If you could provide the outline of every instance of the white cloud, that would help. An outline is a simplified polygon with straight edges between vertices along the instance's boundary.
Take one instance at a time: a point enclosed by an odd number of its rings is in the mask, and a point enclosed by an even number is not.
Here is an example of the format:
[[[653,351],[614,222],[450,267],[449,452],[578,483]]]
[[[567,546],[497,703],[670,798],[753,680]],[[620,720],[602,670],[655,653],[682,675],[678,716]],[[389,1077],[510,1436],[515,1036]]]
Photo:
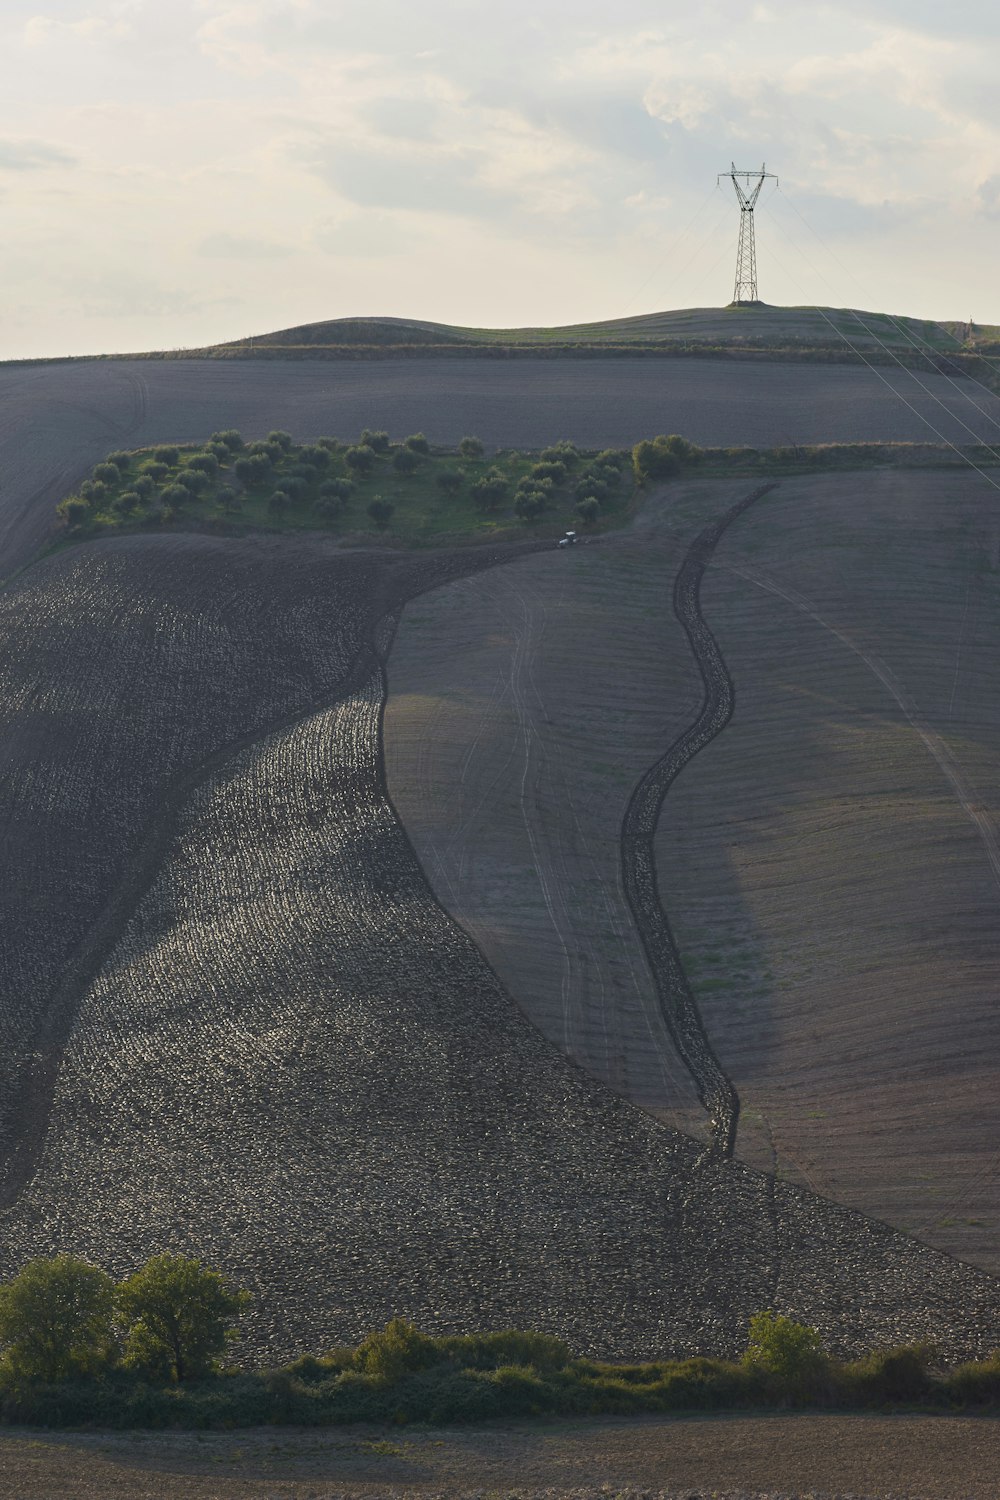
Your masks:
[[[0,15],[0,161],[6,212],[23,245],[37,247],[14,270],[37,310],[39,338],[66,339],[73,309],[54,317],[44,290],[79,268],[114,327],[149,328],[158,306],[176,306],[178,319],[239,317],[239,331],[371,309],[475,323],[564,320],[610,314],[692,215],[734,155],[743,166],[766,159],[803,212],[874,276],[873,299],[900,288],[900,267],[913,266],[914,312],[947,311],[952,298],[992,297],[1000,96],[995,88],[1000,12],[978,0],[955,0],[945,16],[937,0],[832,0],[807,7],[789,0],[618,0],[507,0],[502,8],[462,0],[22,0],[9,0]],[[670,249],[649,295],[677,303],[690,296],[734,228],[720,197],[718,237]],[[941,275],[947,234],[958,266],[954,293]],[[294,255],[295,277],[275,276],[275,264]],[[142,265],[145,283],[128,283],[119,270]],[[780,276],[772,269],[768,295],[782,301]]]

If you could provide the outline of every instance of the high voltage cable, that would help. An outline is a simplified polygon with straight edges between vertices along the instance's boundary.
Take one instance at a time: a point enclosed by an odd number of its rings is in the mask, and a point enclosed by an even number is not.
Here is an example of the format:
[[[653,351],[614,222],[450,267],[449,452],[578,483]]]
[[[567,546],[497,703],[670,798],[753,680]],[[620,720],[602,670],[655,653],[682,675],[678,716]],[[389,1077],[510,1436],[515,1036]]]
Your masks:
[[[865,298],[868,299],[868,292],[856,276],[840,259],[819,233],[804,216],[787,194],[782,193],[782,199],[838,266],[852,281]],[[885,315],[894,326],[918,348],[915,331],[906,327],[893,315]],[[958,349],[964,352],[965,348],[957,336],[939,322],[935,321],[934,325],[947,338],[951,339]],[[967,377],[990,395],[994,395],[990,388],[970,373]],[[1000,365],[1000,359],[992,358],[982,355],[977,355],[988,364]],[[819,273],[824,281],[829,287],[829,282]],[[928,344],[928,348],[935,352],[932,345]],[[804,252],[800,250],[804,257]]]
[[[624,316],[635,303],[655,277],[665,266],[669,258],[678,248],[689,234],[711,200],[720,189],[717,182],[715,188],[711,189],[687,223],[677,234],[639,287],[625,305]]]
[[[973,438],[978,446],[986,447],[999,463],[1000,457],[991,444],[946,406],[939,396],[925,385],[916,372],[904,364],[890,344],[885,344],[876,331],[863,321],[862,315],[855,309],[843,309],[850,315],[878,346],[887,355],[919,385],[921,389]],[[1000,431],[1000,422],[976,403],[968,393],[960,388],[952,378],[946,375],[945,377],[961,397],[972,405],[976,413]],[[813,272],[829,287],[830,283],[800,247],[789,241]],[[835,324],[831,323],[838,335],[844,337],[842,331]],[[890,321],[902,331],[899,324],[890,315]],[[814,304],[813,310],[822,314],[818,306]],[[918,346],[914,346],[919,353],[924,353]],[[936,374],[942,373],[935,369]],[[929,357],[925,352],[925,358]]]
[[[992,487],[1000,493],[1000,485],[988,472],[981,468],[957,445],[950,440],[884,376],[880,369],[869,360],[861,349],[855,346],[819,306],[812,304],[812,310],[819,314],[837,335],[882,383],[932,432],[988,483]],[[801,288],[797,278],[784,266],[772,250],[771,255],[785,274]],[[912,371],[905,372],[912,375]]]

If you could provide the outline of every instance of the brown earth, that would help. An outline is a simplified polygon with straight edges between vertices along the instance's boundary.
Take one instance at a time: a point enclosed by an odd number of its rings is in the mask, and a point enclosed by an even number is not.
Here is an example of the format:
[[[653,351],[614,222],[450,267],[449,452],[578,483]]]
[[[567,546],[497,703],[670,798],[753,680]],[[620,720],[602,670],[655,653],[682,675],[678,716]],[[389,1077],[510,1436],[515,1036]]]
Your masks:
[[[0,1495],[5,1500],[229,1500],[239,1496],[273,1500],[331,1500],[359,1496],[397,1500],[412,1495],[551,1500],[655,1500],[706,1494],[751,1500],[765,1496],[902,1500],[995,1500],[1000,1492],[1000,1427],[994,1419],[905,1416],[778,1415],[759,1417],[613,1419],[468,1429],[260,1429],[230,1433],[45,1434],[17,1432],[0,1435]]]
[[[786,483],[721,544],[702,601],[738,686],[737,719],[676,784],[660,827],[659,858],[663,895],[700,986],[705,1023],[743,1099],[742,1153],[991,1270],[1000,1270],[1000,1103],[997,1096],[1000,861],[1000,699],[993,657],[1000,632],[1000,579],[993,494],[977,476],[896,478],[889,471],[861,481]]]
[[[991,663],[1000,626],[992,493],[977,476],[882,473],[784,482],[726,533],[701,595],[737,689],[734,721],[681,775],[667,798],[658,841],[659,883],[715,1049],[743,1098],[738,1151],[748,1159],[991,1269],[1000,1268],[996,1009],[1000,704]],[[634,531],[571,553],[542,553],[471,587],[456,583],[407,609],[390,664],[387,754],[391,790],[437,894],[473,935],[535,1023],[592,1072],[663,1118],[690,1122],[691,1097],[673,1069],[621,896],[617,838],[634,779],[691,719],[702,691],[670,608],[670,586],[691,535],[734,498],[733,486],[674,486],[645,508]]]
[[[984,1352],[995,1340],[1000,1291],[993,1280],[794,1187],[706,1153],[574,1067],[523,1018],[475,945],[434,900],[385,790],[381,760],[382,664],[400,602],[510,553],[349,553],[323,542],[136,536],[68,549],[27,571],[0,596],[1,813],[10,847],[2,938],[7,1118],[0,1275],[35,1255],[74,1250],[120,1274],[163,1248],[200,1255],[255,1293],[242,1351],[260,1361],[354,1340],[398,1312],[437,1332],[520,1326],[561,1334],[577,1351],[621,1358],[741,1350],[749,1316],[769,1304],[815,1322],[838,1354],[932,1336],[954,1357]]]
[[[54,504],[109,450],[161,441],[202,440],[216,428],[234,426],[253,436],[281,426],[303,441],[328,432],[349,438],[366,426],[388,428],[396,438],[421,429],[436,443],[448,444],[473,431],[490,445],[541,447],[565,435],[589,447],[624,446],[660,431],[679,431],[700,444],[774,444],[834,441],[922,441],[933,434],[898,398],[897,389],[955,443],[995,439],[1000,402],[971,381],[949,383],[942,375],[921,375],[926,394],[905,371],[771,364],[753,368],[710,360],[549,361],[439,360],[315,365],[288,362],[131,361],[124,359],[61,365],[0,367],[0,571],[5,575],[31,558],[50,530]]]

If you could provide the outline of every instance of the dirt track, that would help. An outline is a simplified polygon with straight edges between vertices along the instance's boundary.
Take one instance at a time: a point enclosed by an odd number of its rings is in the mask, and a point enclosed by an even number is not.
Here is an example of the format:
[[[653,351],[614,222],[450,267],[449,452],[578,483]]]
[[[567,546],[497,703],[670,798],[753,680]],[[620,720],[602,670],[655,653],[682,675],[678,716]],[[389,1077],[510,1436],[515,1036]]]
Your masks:
[[[657,841],[659,888],[711,1040],[743,1103],[738,1149],[751,1161],[895,1223],[971,1261],[995,1269],[1000,1221],[995,1073],[1000,1027],[996,1008],[1000,709],[994,659],[999,630],[998,533],[991,493],[976,476],[885,473],[786,481],[724,539],[703,587],[702,606],[736,686],[736,717],[670,789]],[[625,1095],[691,1128],[689,1106],[648,1030],[648,977],[619,963],[620,883],[612,864],[628,791],[696,714],[701,684],[680,666],[688,651],[670,617],[668,588],[699,525],[737,499],[732,486],[674,485],[649,502],[634,531],[568,557],[540,555],[467,591],[455,585],[406,611],[391,660],[387,747],[392,788],[437,892],[474,935],[523,1006],[560,1045]],[[548,909],[535,892],[534,861],[544,882],[572,893],[564,908]],[[526,713],[507,691],[514,664],[530,686]]]
[[[673,593],[674,611],[683,627],[704,684],[704,698],[696,718],[641,778],[627,805],[621,831],[622,883],[659,993],[666,1023],[678,1052],[687,1067],[710,1118],[713,1147],[730,1157],[735,1144],[740,1102],[729,1078],[724,1073],[703,1026],[660,896],[656,871],[655,836],[664,800],[672,783],[692,758],[722,732],[733,714],[734,687],[716,642],[701,611],[699,596],[705,570],[726,530],[775,486],[769,482],[744,496],[695,537],[676,576]]]
[[[574,1421],[463,1429],[262,1429],[220,1434],[4,1434],[0,1439],[0,1495],[5,1500],[242,1500],[402,1500],[408,1496],[524,1500],[686,1500],[709,1493],[721,1500],[761,1500],[765,1497],[890,1497],[894,1500],[996,1500],[1000,1492],[1000,1423],[990,1419],[905,1416],[778,1416]]]
[[[327,432],[350,437],[364,426],[385,427],[396,436],[423,429],[434,442],[455,442],[468,431],[478,433],[488,444],[532,447],[566,436],[590,447],[621,446],[661,431],[679,431],[698,443],[762,445],[825,441],[921,441],[933,436],[893,392],[898,389],[953,442],[974,442],[963,421],[987,442],[997,438],[1000,402],[969,380],[952,385],[942,376],[921,375],[929,396],[903,371],[887,369],[878,373],[848,366],[744,365],[708,360],[442,360],[308,364],[298,362],[122,361],[0,368],[0,574],[28,560],[49,528],[52,506],[92,464],[114,448],[167,440],[203,439],[213,428],[235,426],[255,435],[281,425],[303,440]]]

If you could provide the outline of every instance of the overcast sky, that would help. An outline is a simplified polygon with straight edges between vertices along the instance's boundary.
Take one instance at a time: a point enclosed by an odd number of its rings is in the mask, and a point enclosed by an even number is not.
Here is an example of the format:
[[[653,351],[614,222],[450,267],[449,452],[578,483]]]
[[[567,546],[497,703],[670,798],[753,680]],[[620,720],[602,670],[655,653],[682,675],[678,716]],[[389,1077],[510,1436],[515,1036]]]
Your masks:
[[[769,303],[854,305],[899,313],[1000,322],[1000,7],[988,0],[869,0],[828,4],[710,0],[135,0],[2,0],[0,12],[0,205],[3,228],[0,357],[195,345],[329,317],[381,314],[500,326],[595,319],[667,308],[722,305],[731,298],[738,216],[731,190],[716,189],[718,171],[767,163],[781,185],[767,184],[758,213],[759,294]]]

